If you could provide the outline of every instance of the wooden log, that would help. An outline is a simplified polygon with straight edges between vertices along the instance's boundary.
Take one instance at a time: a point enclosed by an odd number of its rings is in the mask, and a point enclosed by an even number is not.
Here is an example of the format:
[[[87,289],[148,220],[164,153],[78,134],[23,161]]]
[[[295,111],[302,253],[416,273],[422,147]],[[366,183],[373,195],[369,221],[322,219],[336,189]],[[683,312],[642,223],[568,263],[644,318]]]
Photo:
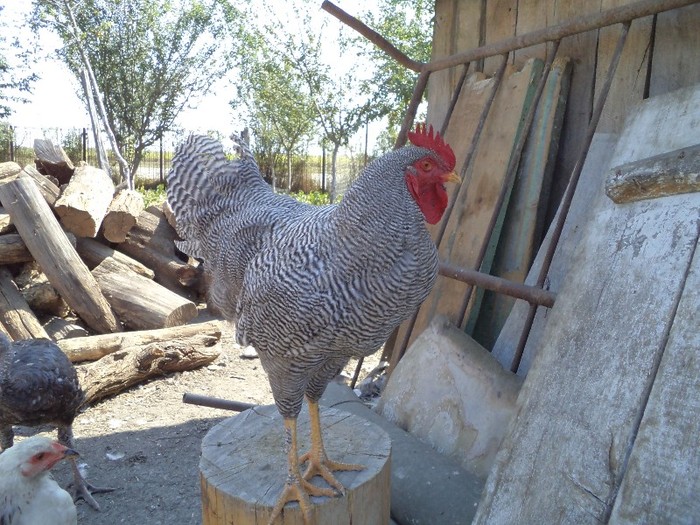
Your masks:
[[[178,239],[177,233],[167,220],[167,218],[160,208],[151,206],[148,209],[144,210],[139,214],[136,225],[130,230],[127,239],[130,243],[134,243],[153,250],[158,251],[169,256],[174,256],[175,252],[174,241]]]
[[[111,309],[90,272],[76,252],[44,199],[34,183],[24,178],[19,178],[0,185],[0,197],[11,215],[16,227],[34,258],[39,264],[51,283],[67,303],[86,323],[90,327],[99,333],[120,331],[121,329]]]
[[[115,196],[110,204],[106,215],[102,223],[104,236],[108,241],[119,243],[125,240],[127,234],[136,223],[139,216],[144,209],[144,198],[137,190],[121,189]]]
[[[64,317],[70,313],[70,309],[62,298],[48,280],[46,276],[36,262],[33,261],[24,265],[21,271],[15,280],[23,296],[33,311]]]
[[[2,206],[0,206],[0,234],[11,232],[14,228],[10,216]],[[0,262],[2,259],[0,256]]]
[[[125,348],[133,346],[144,346],[150,343],[186,338],[196,334],[203,334],[220,338],[224,323],[220,321],[210,321],[202,323],[198,323],[155,330],[125,332],[117,334],[106,334],[62,340],[57,343],[61,349],[69,358],[72,362],[87,361],[92,361]]]
[[[249,410],[223,421],[210,430],[202,442],[202,453],[199,465],[202,497],[202,525],[221,525],[227,523],[242,525],[266,524],[287,478],[287,456],[285,452],[285,434],[281,417],[275,406],[270,405]],[[365,465],[365,470],[333,473],[346,489],[346,495],[337,497],[311,497],[312,523],[342,525],[387,525],[390,517],[390,468],[391,442],[387,434],[378,426],[358,416],[333,408],[321,407],[321,420],[326,451],[332,460]],[[308,411],[305,405],[298,419],[299,453],[310,448]],[[275,524],[300,524],[304,521],[297,503],[286,504]]]
[[[29,262],[34,260],[34,259],[20,235],[13,233],[0,235],[0,265],[5,264],[12,264]],[[66,234],[71,245],[76,246],[76,237],[71,234]]]
[[[52,316],[49,320],[44,323],[43,326],[50,338],[55,341],[68,338],[89,336],[88,331],[83,327],[60,317]]]
[[[11,161],[7,162],[0,163],[0,181],[7,179],[14,178],[22,169],[20,165],[14,162]]]
[[[606,195],[617,204],[672,195],[700,191],[700,144],[698,145],[667,152],[644,159],[631,162],[612,168],[606,181],[605,187]]]
[[[144,330],[170,327],[185,324],[197,316],[197,309],[195,304],[155,282],[132,271],[128,268],[112,259],[106,259],[92,271],[103,293],[121,321],[130,329],[140,329]]]
[[[93,269],[107,259],[113,259],[117,262],[126,266],[138,274],[150,279],[154,278],[154,271],[138,261],[91,238],[78,238],[76,246],[77,251],[90,269]]]
[[[39,172],[45,175],[50,175],[56,178],[61,185],[69,182],[74,172],[75,167],[70,159],[60,145],[54,145],[50,139],[34,139],[35,164]]]
[[[151,343],[141,346],[128,347],[103,357],[97,361],[77,367],[78,377],[85,396],[85,404],[91,404],[102,398],[115,394],[147,379],[171,373],[195,369],[213,362],[219,355],[219,351],[214,348],[219,338],[210,334],[192,334],[188,338]]]
[[[74,233],[79,237],[95,237],[112,199],[115,189],[112,181],[105,171],[87,165],[77,167],[71,180],[55,203],[54,208],[66,230]]]
[[[7,268],[0,266],[0,320],[6,329],[11,338],[15,340],[21,339],[42,338],[48,338],[48,335],[38,320],[35,316],[13,280],[12,276]]]

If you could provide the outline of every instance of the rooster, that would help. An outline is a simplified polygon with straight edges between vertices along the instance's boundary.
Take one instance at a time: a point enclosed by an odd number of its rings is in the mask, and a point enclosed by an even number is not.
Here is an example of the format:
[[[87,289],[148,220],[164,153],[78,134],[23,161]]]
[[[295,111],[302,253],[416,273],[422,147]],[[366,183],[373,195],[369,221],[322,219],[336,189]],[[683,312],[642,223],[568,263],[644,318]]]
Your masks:
[[[64,525],[77,525],[77,512],[71,496],[56,483],[49,471],[54,465],[62,460],[75,458],[78,454],[65,446],[44,436],[33,436],[18,443],[3,452],[0,456],[0,525],[37,525],[41,524]]]
[[[22,340],[13,342],[0,331],[0,446],[4,450],[12,447],[14,439],[13,425],[35,426],[49,423],[57,427],[59,441],[70,450],[74,448],[72,424],[77,413],[84,400],[84,394],[79,384],[75,368],[68,358],[55,343],[47,339]],[[75,499],[82,498],[96,510],[100,510],[99,505],[90,493],[107,492],[113,489],[95,488],[85,481],[78,468],[74,457],[69,457],[74,478],[73,490]],[[0,459],[4,456],[5,452],[1,452]]]
[[[332,471],[363,469],[361,465],[336,463],[327,457],[323,444],[318,402],[328,383],[354,357],[364,357],[377,351],[396,327],[412,314],[428,295],[437,277],[438,260],[436,248],[423,222],[434,224],[441,219],[448,201],[445,183],[460,181],[454,173],[455,157],[448,143],[421,124],[408,136],[412,144],[391,152],[369,164],[337,205],[311,206],[274,192],[264,181],[246,143],[233,136],[241,157],[228,162],[219,142],[204,136],[192,136],[177,149],[168,178],[167,198],[176,218],[180,250],[202,260],[210,284],[208,302],[236,326],[237,343],[255,347],[271,386],[275,403],[284,420],[288,461],[288,480],[273,510],[271,523],[289,501],[298,501],[307,522],[310,515],[309,496],[334,496],[345,492]],[[304,397],[309,405],[312,450],[298,458],[296,422]],[[319,488],[308,481],[318,474],[333,488]],[[309,461],[303,476],[299,465]]]

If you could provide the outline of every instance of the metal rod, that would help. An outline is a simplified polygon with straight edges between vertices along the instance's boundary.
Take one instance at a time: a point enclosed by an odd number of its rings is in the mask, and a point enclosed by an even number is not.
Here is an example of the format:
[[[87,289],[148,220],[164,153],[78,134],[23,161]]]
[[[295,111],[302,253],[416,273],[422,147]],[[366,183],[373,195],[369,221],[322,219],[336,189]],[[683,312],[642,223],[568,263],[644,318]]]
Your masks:
[[[538,287],[521,284],[500,277],[494,276],[474,270],[458,267],[442,261],[439,266],[439,271],[440,275],[467,283],[489,290],[519,299],[525,300],[532,304],[543,306],[550,308],[555,304],[556,295],[552,292]]]
[[[621,23],[629,22],[634,19],[647,16],[697,3],[699,0],[643,0],[633,3],[585,16],[578,17],[560,24],[507,39],[426,63],[423,67],[423,71],[435,72],[470,62],[551,41],[560,40],[565,37],[592,30]]]
[[[407,56],[378,33],[328,0],[324,0],[321,7],[336,18],[362,35],[393,58],[400,64],[416,72],[421,72],[423,63],[412,59]]]
[[[402,125],[395,144],[395,148],[398,149],[406,144],[408,131],[412,128],[416,113],[421,101],[429,79],[430,72],[421,72],[418,77],[411,99],[406,111]]]
[[[223,399],[191,393],[184,393],[182,401],[184,403],[214,408],[241,412],[255,407],[256,405],[248,403]]]
[[[574,195],[593,137],[601,116],[626,40],[631,22],[625,22],[622,26],[620,35],[604,82],[597,100],[581,147],[581,151],[575,165],[561,201],[560,208],[557,214],[551,241],[547,248],[536,284],[539,288],[543,286],[564,226]],[[511,365],[511,371],[516,372],[519,367],[536,312],[537,306],[531,304],[528,313]]]
[[[461,73],[454,90],[452,96],[449,106],[443,120],[440,130],[440,134],[444,137],[451,117],[460,95],[465,81],[467,77],[470,64],[468,63],[463,65]]]
[[[478,257],[475,268],[481,268],[486,257],[490,243],[499,219],[504,212],[503,207],[512,188],[518,169],[523,150],[533,123],[538,104],[545,87],[552,64],[558,51],[560,42],[556,41],[547,51],[546,60],[533,97],[522,123],[521,129],[508,163],[505,179],[498,196]],[[464,327],[466,315],[473,295],[474,287],[470,286],[466,292],[461,305],[459,315],[459,326]]]

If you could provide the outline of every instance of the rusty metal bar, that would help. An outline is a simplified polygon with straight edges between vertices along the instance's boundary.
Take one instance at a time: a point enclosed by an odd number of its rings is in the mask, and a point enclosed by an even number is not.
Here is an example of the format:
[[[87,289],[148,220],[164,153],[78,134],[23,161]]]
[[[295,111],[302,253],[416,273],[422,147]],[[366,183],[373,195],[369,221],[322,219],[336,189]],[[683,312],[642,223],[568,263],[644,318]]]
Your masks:
[[[574,194],[596,129],[604,107],[626,40],[631,22],[627,22],[622,25],[621,32],[606,77],[595,105],[579,155],[566,188],[557,214],[552,237],[545,253],[544,260],[535,286],[542,287],[544,283],[563,229]],[[531,304],[528,313],[510,368],[514,373],[518,370],[536,312],[537,306]]]
[[[621,23],[629,22],[635,19],[690,5],[698,2],[698,0],[640,0],[640,1],[589,15],[583,16],[560,24],[507,39],[443,58],[432,61],[423,65],[423,71],[435,72],[470,62],[555,40],[560,40],[565,37],[588,31]]]
[[[528,301],[529,303],[550,308],[554,305],[556,297],[554,293],[539,287],[526,285],[510,281],[506,279],[484,273],[474,270],[458,267],[442,261],[439,266],[439,273],[444,276],[499,293]]]
[[[559,41],[555,41],[551,48],[548,47],[545,63],[532,100],[522,124],[521,132],[517,139],[506,169],[506,175],[487,229],[487,233],[477,258],[476,268],[481,268],[486,257],[490,243],[508,194],[512,189],[520,162],[521,156],[531,128],[539,102],[550,72],[551,67],[559,48]],[[474,287],[472,286],[467,291],[460,307],[459,320],[459,326],[464,327],[467,312],[473,293]]]
[[[407,141],[407,134],[413,124],[418,107],[421,101],[429,79],[430,72],[421,72],[418,77],[412,96],[406,111],[402,125],[395,144],[395,148],[397,149],[405,145]]]
[[[208,407],[212,408],[228,410],[240,412],[253,408],[258,405],[242,402],[229,400],[190,393],[184,393],[182,401],[184,403]]]
[[[336,18],[356,31],[369,40],[393,58],[400,64],[420,74],[423,64],[422,62],[411,59],[393,45],[378,33],[328,0],[325,0],[320,7],[325,10]]]

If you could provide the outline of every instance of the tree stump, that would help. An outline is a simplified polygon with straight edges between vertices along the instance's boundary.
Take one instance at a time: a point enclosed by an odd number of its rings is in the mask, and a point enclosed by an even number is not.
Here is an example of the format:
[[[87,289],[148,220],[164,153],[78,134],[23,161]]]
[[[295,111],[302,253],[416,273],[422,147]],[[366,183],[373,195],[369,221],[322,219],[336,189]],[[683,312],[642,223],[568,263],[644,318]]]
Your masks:
[[[203,440],[200,467],[203,525],[221,525],[231,523],[238,525],[267,524],[273,508],[283,489],[287,476],[287,456],[285,450],[283,421],[274,405],[253,408],[223,421],[210,430]],[[390,467],[391,445],[390,438],[382,429],[365,419],[334,408],[320,407],[325,449],[330,459],[348,463],[358,463],[367,467],[361,471],[335,472],[336,477],[345,487],[346,495],[337,497],[311,497],[313,523],[341,525],[385,525],[389,523],[390,509]],[[310,449],[308,410],[305,404],[298,420],[298,444],[300,455]],[[298,503],[288,503],[274,524],[303,525],[303,517]],[[321,477],[314,477],[311,483],[327,486]]]

